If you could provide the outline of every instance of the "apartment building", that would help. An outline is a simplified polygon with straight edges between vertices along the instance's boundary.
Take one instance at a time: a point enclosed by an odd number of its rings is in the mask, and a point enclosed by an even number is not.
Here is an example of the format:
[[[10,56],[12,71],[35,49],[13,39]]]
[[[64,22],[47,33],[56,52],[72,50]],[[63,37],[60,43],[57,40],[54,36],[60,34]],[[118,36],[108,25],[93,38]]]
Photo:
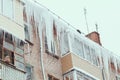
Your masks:
[[[25,67],[24,58],[24,38],[25,38],[24,34],[23,17],[22,18],[23,14],[23,2],[22,2],[18,0],[0,0],[0,80],[25,80],[25,70],[24,65]]]
[[[93,32],[85,36],[72,27],[71,25],[52,12],[48,9],[38,3],[38,2],[30,0],[0,0],[0,80],[120,80],[120,61],[119,57],[113,54],[113,53],[101,46],[99,35],[97,32]]]

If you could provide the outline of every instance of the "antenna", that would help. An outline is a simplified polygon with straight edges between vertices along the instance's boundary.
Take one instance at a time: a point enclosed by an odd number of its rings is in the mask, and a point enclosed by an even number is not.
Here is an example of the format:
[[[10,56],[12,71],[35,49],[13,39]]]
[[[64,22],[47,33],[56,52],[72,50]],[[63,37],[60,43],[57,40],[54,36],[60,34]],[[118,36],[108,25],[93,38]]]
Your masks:
[[[89,28],[87,20],[87,15],[86,17],[87,10],[88,9],[84,8],[84,13],[86,24],[88,34],[89,32]]]
[[[95,24],[96,28],[96,32],[98,32],[98,24],[97,23]]]

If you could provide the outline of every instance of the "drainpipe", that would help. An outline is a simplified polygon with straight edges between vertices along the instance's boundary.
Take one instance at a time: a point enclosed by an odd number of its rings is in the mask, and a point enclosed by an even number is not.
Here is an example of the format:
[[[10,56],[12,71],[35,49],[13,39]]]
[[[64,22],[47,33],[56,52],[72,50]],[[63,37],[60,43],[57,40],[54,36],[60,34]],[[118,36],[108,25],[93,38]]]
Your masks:
[[[38,33],[40,44],[40,63],[42,71],[43,80],[46,80],[45,73],[45,71],[43,61],[43,52],[42,41],[40,40],[40,36],[41,36],[43,35],[39,34],[39,30]],[[39,29],[39,28],[38,27],[38,29]],[[41,38],[42,40],[42,37]]]

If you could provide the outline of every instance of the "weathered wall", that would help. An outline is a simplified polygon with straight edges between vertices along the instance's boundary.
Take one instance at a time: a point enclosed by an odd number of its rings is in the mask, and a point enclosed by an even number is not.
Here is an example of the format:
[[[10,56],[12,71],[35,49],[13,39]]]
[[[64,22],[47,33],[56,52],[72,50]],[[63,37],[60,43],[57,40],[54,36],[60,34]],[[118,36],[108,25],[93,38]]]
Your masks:
[[[60,80],[63,80],[62,71],[60,58],[56,58],[53,56],[47,53],[45,53],[45,48],[44,44],[45,46],[44,39],[44,34],[42,39],[39,40],[39,36],[37,31],[36,30],[34,26],[32,29],[32,37],[31,35],[32,39],[31,37],[32,40],[31,40],[33,44],[33,46],[32,44],[30,49],[29,47],[30,53],[26,54],[25,55],[25,59],[26,63],[27,63],[33,66],[33,80],[43,80],[43,77],[41,67],[41,62],[40,55],[42,55],[44,68],[46,79],[48,79],[48,74],[51,75]],[[42,40],[43,49],[43,53],[41,53],[40,42],[40,40]],[[27,50],[27,45],[26,48]]]

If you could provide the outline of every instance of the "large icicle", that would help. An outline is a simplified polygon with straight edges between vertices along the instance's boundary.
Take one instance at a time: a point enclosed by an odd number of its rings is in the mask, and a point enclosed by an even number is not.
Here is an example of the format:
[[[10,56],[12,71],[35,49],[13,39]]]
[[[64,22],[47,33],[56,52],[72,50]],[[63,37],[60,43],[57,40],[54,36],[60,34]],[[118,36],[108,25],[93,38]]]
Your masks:
[[[115,67],[116,73],[117,74],[120,69],[120,61],[119,57],[117,57],[112,53],[106,49],[105,49],[87,38],[79,33],[78,33],[76,29],[72,28],[73,27],[64,21],[59,17],[50,12],[50,11],[37,3],[36,3],[33,1],[26,0],[25,5],[26,10],[27,14],[28,21],[29,27],[32,26],[31,23],[31,18],[34,19],[34,24],[35,29],[38,29],[40,40],[41,53],[42,51],[43,53],[43,39],[41,38],[45,38],[47,43],[48,50],[50,53],[54,53],[59,52],[62,54],[64,54],[70,51],[71,52],[77,54],[83,58],[87,59],[88,60],[93,64],[97,65],[98,66],[102,68],[100,69],[104,69],[105,76],[107,76],[108,80],[109,80],[110,74],[110,62],[112,57],[112,62],[113,62]],[[98,64],[96,64],[95,59],[97,59]],[[54,29],[56,32],[54,35]],[[45,35],[44,37],[42,36]],[[87,50],[85,49],[88,48]],[[74,46],[75,44],[76,46]],[[77,48],[75,47],[77,46]],[[55,35],[56,34],[56,37]],[[57,51],[58,50],[60,51]]]

